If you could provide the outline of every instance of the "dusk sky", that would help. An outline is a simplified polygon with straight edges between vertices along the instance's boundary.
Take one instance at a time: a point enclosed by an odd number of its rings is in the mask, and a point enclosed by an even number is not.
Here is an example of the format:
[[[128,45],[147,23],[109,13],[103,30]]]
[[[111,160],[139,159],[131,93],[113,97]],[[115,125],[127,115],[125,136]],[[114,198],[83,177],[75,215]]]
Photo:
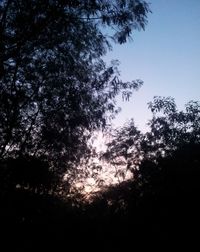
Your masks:
[[[118,104],[122,107],[122,111],[114,121],[114,126],[120,126],[130,118],[134,118],[136,124],[143,132],[146,128],[145,125],[150,118],[151,114],[147,107],[147,103],[153,99],[153,96],[170,96],[175,98],[178,108],[182,109],[184,104],[191,100],[200,100],[200,0],[150,0],[152,13],[148,17],[148,24],[145,31],[138,32],[134,32],[133,37],[133,41],[122,45],[113,45],[113,51],[107,54],[106,60],[117,59],[121,62],[120,66],[121,78],[125,80],[143,79],[144,84],[140,90],[133,95],[129,102],[122,102],[121,96]]]

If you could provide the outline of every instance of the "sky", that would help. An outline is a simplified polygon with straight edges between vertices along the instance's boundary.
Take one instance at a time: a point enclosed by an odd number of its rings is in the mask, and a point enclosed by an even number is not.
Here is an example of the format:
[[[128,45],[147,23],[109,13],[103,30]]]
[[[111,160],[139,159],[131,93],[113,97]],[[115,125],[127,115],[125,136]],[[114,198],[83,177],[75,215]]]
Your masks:
[[[151,118],[151,114],[146,103],[153,100],[153,96],[169,96],[174,97],[179,109],[183,109],[185,104],[191,100],[200,100],[200,0],[149,0],[152,13],[148,15],[148,22],[145,31],[133,32],[133,40],[123,45],[113,45],[113,50],[106,55],[106,61],[108,62],[113,59],[118,59],[121,63],[119,68],[122,80],[127,81],[137,79],[141,79],[145,82],[140,90],[134,93],[129,102],[123,102],[121,96],[117,98],[117,104],[122,108],[121,112],[113,122],[115,126],[122,126],[129,118],[134,118],[136,126],[138,126],[140,130],[145,131],[148,129],[146,125],[147,121]]]

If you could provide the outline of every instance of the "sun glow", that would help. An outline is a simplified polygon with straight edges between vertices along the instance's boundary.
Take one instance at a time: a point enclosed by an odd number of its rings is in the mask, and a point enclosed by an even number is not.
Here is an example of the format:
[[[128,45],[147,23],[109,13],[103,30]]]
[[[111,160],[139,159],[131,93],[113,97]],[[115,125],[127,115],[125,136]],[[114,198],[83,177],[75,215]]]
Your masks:
[[[96,150],[97,155],[93,157],[87,162],[82,161],[78,168],[77,166],[77,171],[80,175],[76,179],[72,181],[72,190],[77,191],[83,195],[83,196],[90,197],[93,193],[97,193],[98,191],[103,190],[109,186],[113,185],[118,184],[133,177],[133,175],[131,172],[126,170],[126,162],[122,165],[114,165],[110,163],[101,157],[102,153],[106,152],[107,147],[106,144],[111,140],[109,136],[100,132],[96,132],[90,143]]]

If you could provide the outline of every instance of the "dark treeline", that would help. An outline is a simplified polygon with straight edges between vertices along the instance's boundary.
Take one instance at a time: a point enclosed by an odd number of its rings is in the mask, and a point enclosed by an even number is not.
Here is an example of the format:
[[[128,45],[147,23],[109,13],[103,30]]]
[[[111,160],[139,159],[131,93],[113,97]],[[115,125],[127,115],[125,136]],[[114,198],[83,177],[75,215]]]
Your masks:
[[[100,249],[119,249],[123,251],[132,248],[156,247],[177,246],[196,246],[198,241],[200,176],[200,126],[199,122],[200,110],[200,104],[196,102],[187,103],[185,111],[178,111],[173,100],[169,98],[162,98],[156,97],[154,101],[150,106],[154,114],[149,124],[151,129],[148,133],[143,134],[136,129],[132,121],[114,134],[113,139],[108,145],[108,151],[102,155],[112,164],[121,165],[120,160],[126,160],[126,169],[131,169],[134,178],[96,193],[91,201],[85,202],[77,194],[66,198],[67,192],[60,194],[50,186],[54,177],[49,175],[47,163],[38,159],[30,158],[7,159],[1,162],[1,225],[4,231],[3,237],[7,247],[14,245],[9,240],[14,241],[16,247],[26,250],[30,248],[55,249],[61,249],[62,247],[78,249],[92,249],[92,246],[96,246]],[[140,160],[135,162],[136,156],[143,156]]]
[[[129,249],[157,247],[161,243],[161,250],[166,246],[197,245],[199,220],[200,138],[200,104],[196,102],[189,102],[184,111],[178,111],[172,98],[155,97],[149,105],[153,115],[149,123],[150,131],[144,134],[139,131],[131,121],[121,128],[113,131],[111,139],[106,152],[101,154],[101,158],[112,166],[118,167],[125,166],[116,176],[123,178],[126,172],[133,173],[133,178],[101,191],[89,202],[84,202],[81,194],[72,193],[71,183],[78,178],[87,177],[87,172],[76,168],[98,155],[88,141],[96,130],[106,130],[109,122],[118,112],[115,97],[122,93],[123,99],[128,100],[132,92],[142,85],[142,80],[123,82],[120,78],[117,61],[112,61],[109,67],[102,58],[111,47],[111,42],[123,44],[131,37],[133,31],[144,29],[147,23],[147,14],[151,12],[147,3],[139,0],[112,1],[102,0],[87,1],[9,0],[1,0],[0,5],[0,215],[1,237],[0,250],[9,251],[13,246],[16,251],[60,249],[73,250],[77,249],[98,250],[119,249],[124,252]]]

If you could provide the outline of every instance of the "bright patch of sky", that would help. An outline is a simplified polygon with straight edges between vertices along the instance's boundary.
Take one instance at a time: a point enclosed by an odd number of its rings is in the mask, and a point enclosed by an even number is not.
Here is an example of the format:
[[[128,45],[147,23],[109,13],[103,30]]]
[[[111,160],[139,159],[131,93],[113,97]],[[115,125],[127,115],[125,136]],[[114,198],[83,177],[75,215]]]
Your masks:
[[[138,79],[144,80],[144,84],[139,91],[135,92],[129,102],[123,102],[121,96],[117,98],[118,104],[122,110],[113,122],[114,126],[121,126],[127,121],[134,117],[135,124],[144,132],[149,129],[146,125],[148,121],[151,117],[151,113],[148,109],[147,103],[153,100],[153,96],[170,96],[174,98],[179,109],[184,109],[184,105],[191,100],[200,100],[200,0],[150,0],[152,13],[148,17],[148,24],[145,31],[138,32],[134,32],[133,37],[133,41],[122,45],[113,45],[113,50],[106,55],[105,59],[108,63],[113,59],[117,59],[121,62],[120,67],[121,76],[122,80],[127,81]],[[107,167],[103,164],[104,170],[100,176],[105,181],[112,184],[115,182],[115,169],[111,167]],[[98,151],[106,150],[105,141],[110,141],[100,133],[99,133],[95,143]],[[86,184],[87,193],[92,188],[96,188],[90,177]]]
[[[134,118],[136,124],[143,132],[147,129],[146,124],[151,115],[147,107],[147,103],[153,99],[153,96],[170,96],[175,98],[178,108],[183,109],[185,103],[191,100],[200,100],[200,0],[151,0],[151,7],[152,13],[148,17],[148,24],[145,31],[138,32],[134,32],[133,37],[133,41],[122,45],[113,45],[113,51],[108,53],[106,57],[106,62],[116,58],[121,62],[120,66],[121,78],[125,81],[137,79],[142,79],[144,83],[143,87],[137,92],[135,92],[129,102],[123,102],[120,96],[118,99],[118,105],[122,107],[122,111],[114,121],[114,126],[122,126],[129,118]]]

